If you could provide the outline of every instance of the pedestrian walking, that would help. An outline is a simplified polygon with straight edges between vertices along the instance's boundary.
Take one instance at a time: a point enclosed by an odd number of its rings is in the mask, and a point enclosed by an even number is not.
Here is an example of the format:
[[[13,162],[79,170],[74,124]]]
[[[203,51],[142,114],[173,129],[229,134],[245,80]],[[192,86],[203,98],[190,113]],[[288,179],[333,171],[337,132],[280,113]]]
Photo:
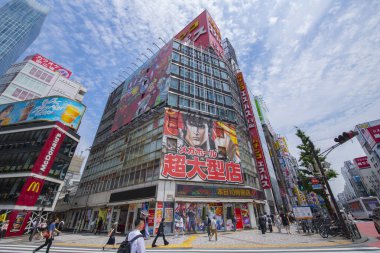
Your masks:
[[[233,231],[236,232],[236,219],[234,214],[232,217]]]
[[[277,227],[278,231],[278,233],[281,233],[281,229],[282,223],[281,218],[279,214],[275,214],[274,219],[275,226]]]
[[[62,230],[63,230],[65,222],[63,221],[65,220],[61,220],[57,225],[56,223],[56,227],[58,231],[57,234],[58,237],[60,233]]]
[[[273,231],[273,225],[272,227],[273,223],[272,219],[270,215],[267,215],[266,219],[267,217],[267,226],[269,230],[270,233],[274,232]]]
[[[169,242],[165,239],[164,228],[164,224],[165,218],[162,218],[162,220],[158,228],[157,234],[152,244],[152,247],[157,247],[156,242],[159,236],[162,236],[163,238],[164,244],[165,246],[169,244]]]
[[[141,233],[141,231],[145,229],[145,220],[142,218],[138,218],[137,220],[136,218],[134,225],[135,225],[135,229],[129,233],[126,239],[127,239],[127,241],[131,243],[131,248],[130,252],[133,253],[144,253],[146,252],[144,240],[143,236]]]
[[[44,239],[45,237],[45,243],[40,246],[34,250],[33,249],[33,253],[34,253],[38,251],[44,247],[47,246],[46,251],[46,253],[48,253],[54,239],[54,232],[57,231],[55,227],[55,224],[59,222],[59,218],[56,218],[55,221],[51,221],[51,222],[48,229],[44,229],[43,234]]]
[[[101,217],[100,220],[99,219],[95,232],[95,236],[97,233],[101,233],[101,232],[103,225],[103,220]]]
[[[281,213],[280,216],[281,216],[282,224],[286,230],[287,232],[287,234],[291,234],[290,231],[290,223],[288,215],[285,213]]]
[[[259,217],[259,223],[262,234],[265,234],[266,230],[266,225],[267,221],[266,217],[266,213],[263,214],[263,215]]]
[[[0,234],[0,238],[5,238],[6,236],[6,232],[8,228],[9,224],[9,220],[5,220],[2,225],[1,228]]]
[[[206,224],[207,233],[209,238],[210,238],[211,230],[210,225],[211,227],[211,220],[209,216],[207,215],[206,214],[205,226]]]
[[[211,220],[211,224],[210,225],[211,233],[210,235],[209,240],[210,242],[212,238],[215,234],[215,241],[217,241],[217,226],[216,217],[214,216]]]
[[[109,237],[107,242],[106,243],[102,248],[103,252],[105,248],[106,247],[108,246],[106,245],[112,245],[114,250],[115,248],[115,237],[116,231],[115,224],[113,224],[108,234],[108,238]]]
[[[39,217],[37,217],[32,223],[32,227],[31,232],[29,238],[30,243],[32,241],[34,236],[37,232],[37,231],[39,224]]]
[[[90,224],[90,233],[93,233],[95,229],[96,221],[96,219],[95,219],[91,221]]]

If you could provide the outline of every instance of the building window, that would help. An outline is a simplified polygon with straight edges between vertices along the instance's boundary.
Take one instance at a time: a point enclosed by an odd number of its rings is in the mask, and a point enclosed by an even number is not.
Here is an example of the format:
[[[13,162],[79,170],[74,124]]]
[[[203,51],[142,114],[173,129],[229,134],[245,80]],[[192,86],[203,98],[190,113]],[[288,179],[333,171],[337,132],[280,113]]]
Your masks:
[[[222,90],[222,85],[220,81],[216,80],[214,80],[215,89],[216,88]]]
[[[228,77],[226,72],[222,71],[219,73],[221,73],[221,77],[222,79],[227,80],[227,76]]]
[[[183,63],[185,65],[189,65],[189,61],[188,57],[184,56],[182,56],[181,59],[181,63]]]
[[[173,48],[179,50],[181,46],[181,44],[175,41],[173,43]]]
[[[172,59],[175,61],[180,62],[180,54],[179,54],[175,52],[173,52],[172,55]]]
[[[186,93],[190,92],[188,91],[189,89],[189,85],[184,82],[181,81],[180,84],[180,91]]]
[[[169,93],[168,100],[168,105],[171,106],[178,106],[178,96],[175,94]]]
[[[224,96],[225,104],[231,106],[232,106],[232,98],[229,96]]]
[[[225,63],[223,61],[219,61],[219,65],[221,68],[225,68]]]
[[[221,104],[225,103],[224,102],[223,95],[216,93],[215,92],[216,100],[217,102]]]
[[[179,80],[174,78],[171,78],[170,88],[177,90],[178,90]]]
[[[213,68],[213,75],[219,78],[220,78],[220,73],[219,69],[215,68]]]
[[[181,97],[179,97],[179,107],[189,107],[189,100],[185,98]]]
[[[208,90],[207,93],[207,98],[212,101],[214,101],[214,93],[212,91]]]
[[[228,84],[228,83],[223,82],[223,90],[227,92],[230,92],[230,88]]]
[[[178,75],[179,75],[179,66],[174,64],[172,64],[171,67],[171,73]]]
[[[212,105],[208,105],[208,112],[212,114],[216,114],[215,111],[215,107]]]

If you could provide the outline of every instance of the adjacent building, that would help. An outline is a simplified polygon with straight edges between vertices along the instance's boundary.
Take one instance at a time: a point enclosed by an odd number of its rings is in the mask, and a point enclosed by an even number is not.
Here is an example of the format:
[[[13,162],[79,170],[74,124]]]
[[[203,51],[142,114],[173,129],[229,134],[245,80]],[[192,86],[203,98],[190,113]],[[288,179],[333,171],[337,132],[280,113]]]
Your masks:
[[[351,161],[345,161],[344,163],[344,167],[341,168],[341,172],[344,178],[345,182],[352,191],[353,191],[355,198],[362,197],[367,197],[368,193],[364,185],[363,180],[359,172],[359,171]]]
[[[4,75],[0,76],[0,104],[4,104],[19,101],[28,100],[36,98],[51,96],[63,96],[81,102],[87,90],[83,85],[78,82],[69,79],[71,76],[72,72],[56,63],[39,54],[35,54],[25,58],[22,62],[14,64],[8,69]]]
[[[85,110],[85,106],[79,102],[65,97],[48,97],[0,105],[0,215],[2,220],[9,220],[9,226],[7,232],[7,236],[21,235],[30,231],[32,221],[42,217],[46,218],[54,209],[63,186],[69,165],[79,141],[79,137],[76,133]]]
[[[40,31],[48,12],[46,7],[39,4],[33,0],[11,0],[0,8],[0,75],[4,74],[6,71],[21,55],[37,37]]]
[[[153,234],[164,216],[167,233],[173,232],[175,218],[182,216],[186,222],[186,231],[204,231],[204,221],[206,214],[217,217],[218,230],[231,230],[232,216],[236,216],[238,230],[256,226],[256,218],[268,208],[263,189],[271,188],[267,167],[263,166],[263,153],[256,132],[253,139],[250,133],[256,129],[252,111],[247,112],[248,104],[247,92],[241,72],[230,64],[230,58],[226,58],[219,29],[208,12],[204,11],[111,93],[106,104],[74,202],[77,208],[67,213],[66,222],[70,228],[79,223],[87,230],[92,221],[104,220],[106,230],[112,223],[118,222],[118,231],[125,232],[132,230],[134,220],[142,214],[147,216],[148,231]]]
[[[372,196],[379,196],[380,190],[380,183],[378,174],[376,172],[371,166],[368,161],[368,157],[366,156],[362,156],[364,157],[359,157],[354,159],[354,164],[360,175],[364,186],[365,187],[368,194]]]

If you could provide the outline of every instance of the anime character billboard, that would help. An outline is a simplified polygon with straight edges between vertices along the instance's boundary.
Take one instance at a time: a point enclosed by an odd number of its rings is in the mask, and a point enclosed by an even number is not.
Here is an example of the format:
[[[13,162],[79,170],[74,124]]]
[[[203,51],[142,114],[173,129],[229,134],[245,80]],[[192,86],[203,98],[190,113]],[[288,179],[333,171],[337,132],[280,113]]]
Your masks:
[[[166,100],[170,79],[170,63],[172,47],[172,41],[170,41],[154,56],[138,69],[138,73],[131,78],[124,81],[123,92],[115,116],[111,131],[115,131],[128,123],[138,116],[146,112],[152,108]]]
[[[161,166],[161,178],[170,178],[187,180],[192,181],[208,181],[241,184],[243,180],[240,164],[240,157],[237,140],[236,131],[234,127],[221,121],[217,121],[196,115],[166,108],[164,124],[163,150],[164,154],[163,164]]]

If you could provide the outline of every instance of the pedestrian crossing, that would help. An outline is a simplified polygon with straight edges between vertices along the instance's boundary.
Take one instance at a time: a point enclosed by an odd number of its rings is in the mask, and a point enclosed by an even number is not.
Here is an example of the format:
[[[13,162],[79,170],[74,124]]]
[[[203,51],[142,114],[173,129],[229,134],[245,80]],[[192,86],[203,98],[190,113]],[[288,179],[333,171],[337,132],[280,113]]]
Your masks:
[[[321,253],[354,252],[380,252],[380,249],[376,247],[340,247],[328,248],[324,247],[322,248],[299,248],[265,249],[261,248],[253,249],[158,249],[147,249],[147,253],[155,253],[153,252],[162,253],[179,253],[183,252],[196,253],[248,253],[250,252],[255,253],[261,252],[274,253],[292,253],[290,252],[299,253],[303,252],[308,253]],[[116,249],[105,249],[105,252],[101,249],[94,248],[76,247],[70,247],[56,246],[52,245],[49,252],[54,253],[99,253],[116,252]],[[0,253],[29,253],[33,251],[39,245],[11,244],[0,244]],[[43,248],[38,252],[45,252],[47,248]]]

